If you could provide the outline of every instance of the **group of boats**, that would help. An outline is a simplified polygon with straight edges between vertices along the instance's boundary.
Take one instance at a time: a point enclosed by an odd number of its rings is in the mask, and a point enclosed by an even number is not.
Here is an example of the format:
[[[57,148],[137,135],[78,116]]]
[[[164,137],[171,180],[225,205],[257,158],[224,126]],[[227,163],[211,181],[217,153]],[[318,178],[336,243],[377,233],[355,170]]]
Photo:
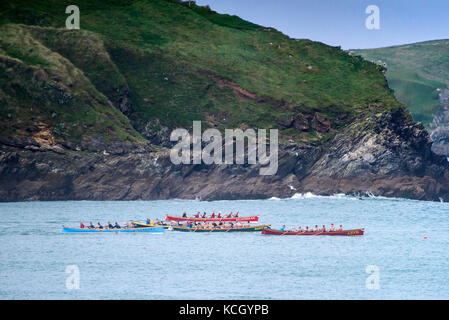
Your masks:
[[[91,224],[86,227],[81,222],[80,227],[67,227],[63,225],[62,232],[68,233],[85,232],[141,232],[157,234],[161,234],[167,229],[184,232],[260,232],[264,235],[281,235],[316,236],[320,235],[337,236],[360,236],[364,234],[364,228],[345,230],[341,229],[335,230],[330,230],[322,229],[314,231],[310,230],[285,230],[285,226],[279,230],[271,228],[271,225],[250,225],[254,222],[258,222],[259,216],[253,216],[239,217],[238,214],[222,216],[213,214],[208,217],[203,213],[203,217],[198,214],[188,217],[185,212],[182,216],[173,216],[167,215],[165,221],[153,220],[148,219],[144,222],[134,221],[127,223],[123,226],[109,224],[105,227],[98,224],[97,228]]]

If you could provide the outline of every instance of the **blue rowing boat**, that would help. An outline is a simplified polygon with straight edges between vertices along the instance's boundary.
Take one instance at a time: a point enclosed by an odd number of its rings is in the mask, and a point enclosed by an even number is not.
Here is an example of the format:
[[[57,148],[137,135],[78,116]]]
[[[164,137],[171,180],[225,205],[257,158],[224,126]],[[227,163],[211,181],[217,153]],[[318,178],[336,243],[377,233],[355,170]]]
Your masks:
[[[63,226],[62,231],[64,233],[83,233],[87,232],[92,233],[90,232],[104,233],[131,232],[143,232],[148,233],[161,234],[165,231],[163,227],[157,227],[135,228],[131,228],[109,229],[105,229],[107,228],[102,229],[76,228]]]

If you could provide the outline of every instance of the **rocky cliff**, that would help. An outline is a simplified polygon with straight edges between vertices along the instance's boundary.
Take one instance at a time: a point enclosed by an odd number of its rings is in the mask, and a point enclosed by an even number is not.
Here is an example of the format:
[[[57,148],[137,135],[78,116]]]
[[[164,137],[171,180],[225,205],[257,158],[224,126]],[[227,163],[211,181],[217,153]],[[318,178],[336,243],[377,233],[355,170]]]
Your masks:
[[[0,8],[5,14],[0,16],[0,201],[89,199],[97,200],[174,199],[249,199],[291,196],[296,193],[310,192],[327,195],[336,193],[369,194],[428,200],[449,200],[449,173],[447,161],[431,152],[431,141],[423,126],[413,121],[405,106],[395,99],[379,66],[335,48],[308,40],[292,39],[273,29],[255,25],[232,16],[218,14],[208,8],[168,0],[96,2],[79,1],[82,18],[81,30],[64,30],[66,2],[57,0],[39,5],[24,0],[2,2]],[[180,127],[191,130],[193,120],[201,120],[205,128],[226,129],[280,129],[279,169],[273,177],[259,175],[260,165],[174,165],[169,158],[171,130]]]
[[[404,111],[400,110],[394,113],[377,114],[354,123],[340,132],[325,147],[299,143],[281,144],[279,152],[279,169],[275,176],[259,176],[259,165],[172,165],[167,151],[157,151],[147,147],[111,154],[103,152],[83,152],[66,149],[42,148],[37,145],[14,141],[2,141],[0,152],[0,198],[4,201],[31,200],[67,200],[71,199],[114,200],[165,199],[176,198],[212,200],[217,199],[254,199],[274,197],[289,197],[296,193],[311,192],[324,195],[339,193],[354,194],[370,194],[426,200],[449,200],[449,172],[447,162],[430,151],[431,142],[422,125],[411,122],[404,115]]]

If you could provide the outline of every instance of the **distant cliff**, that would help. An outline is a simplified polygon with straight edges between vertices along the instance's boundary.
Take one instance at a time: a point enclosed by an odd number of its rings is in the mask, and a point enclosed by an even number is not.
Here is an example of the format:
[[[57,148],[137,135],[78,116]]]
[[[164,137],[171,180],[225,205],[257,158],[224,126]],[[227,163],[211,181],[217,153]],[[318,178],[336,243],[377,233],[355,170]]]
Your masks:
[[[438,154],[449,156],[449,141],[447,137],[449,133],[449,62],[447,58],[449,54],[449,40],[445,39],[374,49],[352,51],[354,54],[358,54],[373,62],[386,66],[387,70],[386,75],[390,86],[395,90],[395,94],[399,100],[408,106],[415,120],[423,122],[430,131],[433,142],[432,150]]]
[[[102,200],[189,198],[226,199],[289,197],[295,193],[311,191],[318,194],[363,193],[428,200],[449,200],[449,173],[447,161],[431,152],[431,141],[423,126],[414,122],[406,107],[395,99],[379,66],[347,53],[338,48],[307,40],[290,39],[276,30],[256,25],[234,16],[218,14],[208,8],[176,1],[79,1],[81,16],[81,30],[65,30],[65,1],[37,4],[25,0],[2,2],[0,20],[0,201],[85,199]],[[227,128],[277,128],[280,135],[279,168],[275,176],[259,176],[259,165],[175,165],[169,160],[170,132],[179,127],[191,130],[193,120],[201,120],[204,128],[215,128],[221,131]]]

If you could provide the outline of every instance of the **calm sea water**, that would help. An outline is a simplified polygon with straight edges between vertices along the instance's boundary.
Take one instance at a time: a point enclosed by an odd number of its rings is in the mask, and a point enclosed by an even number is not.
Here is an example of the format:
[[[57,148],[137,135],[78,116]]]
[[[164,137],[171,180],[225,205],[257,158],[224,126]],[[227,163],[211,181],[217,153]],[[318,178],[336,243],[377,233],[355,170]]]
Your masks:
[[[395,199],[366,198],[362,201],[351,197],[324,197],[302,196],[295,199],[278,200],[224,201],[207,202],[174,200],[169,201],[95,202],[88,201],[0,203],[0,299],[416,299],[449,299],[449,204]],[[259,233],[187,233],[167,231],[162,235],[142,234],[61,234],[61,224],[77,226],[80,220],[96,222],[142,220],[147,217],[164,218],[166,213],[177,214],[198,211],[240,211],[240,215],[260,215],[260,222],[278,228],[283,224],[293,228],[299,225],[343,224],[345,228],[365,227],[366,233],[364,237],[290,237],[264,236]],[[66,284],[68,265],[78,265],[80,289],[67,289]],[[368,289],[365,283],[370,275],[365,271],[370,264],[378,267],[379,289]]]

